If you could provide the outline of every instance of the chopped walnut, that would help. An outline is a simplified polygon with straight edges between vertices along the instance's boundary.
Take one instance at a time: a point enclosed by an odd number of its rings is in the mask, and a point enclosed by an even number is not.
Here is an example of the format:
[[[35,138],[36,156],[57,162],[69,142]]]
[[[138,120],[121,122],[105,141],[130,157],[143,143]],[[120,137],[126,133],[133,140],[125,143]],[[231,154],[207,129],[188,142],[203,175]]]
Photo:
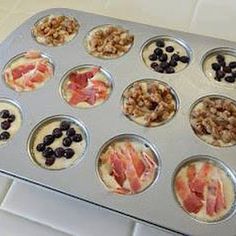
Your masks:
[[[236,144],[236,105],[231,99],[212,97],[208,97],[210,98],[205,98],[199,103],[195,106],[191,113],[190,119],[192,127],[196,133],[199,137],[206,136],[210,136],[212,139],[203,139],[207,142],[215,146],[224,146]]]
[[[143,125],[148,126],[155,126],[161,123],[170,119],[174,114],[176,110],[176,103],[175,99],[173,95],[168,87],[162,84],[157,81],[144,80],[142,81],[136,82],[124,92],[123,96],[124,98],[123,106],[123,110],[124,114],[135,120],[135,118],[143,118]]]
[[[69,41],[75,36],[78,31],[79,27],[78,23],[74,18],[65,16],[58,16],[50,15],[45,18],[35,25],[32,30],[32,33],[37,41],[40,43],[50,46],[58,46],[64,44],[64,43]]]
[[[134,36],[129,34],[127,30],[113,26],[109,25],[110,26],[105,26],[98,28],[100,29],[95,29],[91,31],[87,39],[88,41],[88,49],[91,54],[95,56],[106,58],[115,58],[120,56],[124,54],[129,50],[132,45],[134,40]]]

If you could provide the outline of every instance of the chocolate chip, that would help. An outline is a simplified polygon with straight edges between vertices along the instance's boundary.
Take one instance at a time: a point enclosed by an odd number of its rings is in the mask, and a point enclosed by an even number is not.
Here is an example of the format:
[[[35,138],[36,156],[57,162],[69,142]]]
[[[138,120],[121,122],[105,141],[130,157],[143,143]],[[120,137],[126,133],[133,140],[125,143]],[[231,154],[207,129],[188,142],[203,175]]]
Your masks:
[[[231,68],[229,66],[225,66],[224,68],[223,66],[223,71],[226,73],[231,73]]]
[[[45,145],[49,145],[53,143],[55,139],[53,135],[46,135],[43,140],[43,142]]]
[[[217,61],[221,64],[220,62],[224,62],[225,61],[225,57],[222,55],[218,54],[216,57]]]
[[[157,60],[157,55],[156,54],[153,54],[149,55],[148,59],[149,57],[149,60],[153,61]]]
[[[72,158],[75,153],[73,149],[71,148],[67,148],[66,150],[65,148],[64,156],[67,160],[68,159]]]
[[[55,128],[52,133],[52,135],[56,138],[60,138],[63,134],[61,129],[59,128]]]
[[[156,72],[160,73],[164,73],[164,69],[159,66],[158,66],[154,68]]]
[[[70,122],[68,121],[62,121],[60,125],[60,129],[64,131],[64,130],[68,130],[70,127]]]
[[[4,120],[6,121],[1,122],[1,128],[4,130],[8,130],[10,128],[11,124],[8,120]]]
[[[9,132],[5,131],[1,133],[0,136],[0,140],[6,140],[10,138],[10,136]]]
[[[169,63],[169,65],[173,67],[177,66],[177,64],[176,60],[172,59],[171,59]]]
[[[217,70],[219,71],[216,71],[216,78],[219,79],[220,79],[224,78],[225,74],[225,72],[221,70]]]
[[[162,62],[167,61],[168,57],[167,54],[163,53],[159,58],[159,62],[160,61]]]
[[[178,54],[174,53],[171,57],[171,59],[174,59],[175,61],[179,61],[180,57]]]
[[[65,147],[69,147],[71,145],[72,141],[70,137],[65,137],[63,140],[63,144]]]
[[[152,69],[153,68],[154,69],[157,65],[158,67],[158,63],[154,62],[153,61],[150,65]]]
[[[51,156],[47,158],[46,157],[45,164],[45,165],[49,166],[53,165],[56,159],[55,156]]]
[[[156,56],[161,56],[163,54],[163,50],[161,48],[157,48],[154,50],[154,54],[158,55]]]
[[[83,138],[81,134],[75,134],[72,138],[73,141],[76,142],[80,142],[84,139]]]
[[[174,51],[174,47],[172,46],[167,46],[165,49],[166,51],[170,53]]]
[[[161,68],[165,69],[169,66],[168,62],[164,61],[165,62],[161,62],[160,65]]]
[[[212,69],[216,71],[220,70],[221,66],[220,64],[216,63],[212,63],[211,65]]]
[[[54,150],[55,154],[55,156],[59,158],[63,156],[64,156],[64,148],[60,147],[59,147]]]
[[[40,152],[44,151],[45,149],[46,148],[44,143],[40,143],[36,146],[36,150]]]
[[[0,117],[5,119],[9,117],[10,115],[10,114],[9,110],[4,109],[4,111],[3,109],[0,113]]]
[[[165,44],[164,40],[160,39],[158,40],[156,40],[156,46],[160,47],[164,47],[165,45]]]
[[[190,59],[188,56],[181,56],[179,60],[183,63],[189,63]]]
[[[51,147],[47,147],[42,153],[43,157],[47,158],[51,157],[54,153],[53,149]]]
[[[170,66],[165,69],[167,70],[165,70],[167,74],[175,73],[175,71],[173,67]]]
[[[8,120],[10,123],[14,122],[16,118],[14,114],[11,114],[8,119]]]
[[[231,76],[226,76],[225,79],[226,82],[230,83],[234,83],[235,82],[235,78]]]
[[[232,69],[236,68],[236,61],[233,61],[229,63],[229,67]]]

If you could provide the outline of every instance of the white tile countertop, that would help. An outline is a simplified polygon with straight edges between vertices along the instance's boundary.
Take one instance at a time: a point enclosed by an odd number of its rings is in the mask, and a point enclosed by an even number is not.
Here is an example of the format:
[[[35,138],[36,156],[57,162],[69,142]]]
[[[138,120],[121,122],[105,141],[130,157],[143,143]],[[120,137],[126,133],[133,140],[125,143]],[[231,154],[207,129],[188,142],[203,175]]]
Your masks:
[[[173,234],[152,228],[114,214],[105,210],[51,191],[15,180],[5,176],[0,176],[0,236],[55,236],[67,236],[71,235],[86,236],[159,236],[168,236]],[[236,32],[233,25],[236,20],[236,0],[230,0],[151,0],[147,1],[143,0],[85,0],[0,0],[0,41],[3,41],[3,39],[25,20],[37,12],[50,8],[57,7],[62,7],[75,9],[123,19],[173,29],[216,37],[234,41],[236,40]]]

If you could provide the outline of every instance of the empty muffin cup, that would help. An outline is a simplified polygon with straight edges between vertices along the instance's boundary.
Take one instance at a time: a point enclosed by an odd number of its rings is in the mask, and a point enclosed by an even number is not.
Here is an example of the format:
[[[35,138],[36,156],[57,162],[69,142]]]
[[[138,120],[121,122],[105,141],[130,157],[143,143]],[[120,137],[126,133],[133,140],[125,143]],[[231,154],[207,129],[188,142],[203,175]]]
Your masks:
[[[49,80],[53,77],[54,69],[53,63],[47,56],[43,54],[38,51],[31,50],[20,54],[12,58],[5,66],[3,70],[3,78],[6,84],[12,89],[18,92],[26,92],[33,91],[43,86]]]
[[[142,59],[146,66],[156,72],[161,73],[172,74],[180,71],[184,69],[190,64],[192,52],[190,48],[183,40],[169,36],[157,36],[148,40],[142,47],[141,51],[141,55]]]
[[[168,85],[164,82],[152,79],[142,79],[134,82],[125,89],[122,96],[122,109],[124,114],[131,120],[139,124],[144,126],[151,127],[159,126],[164,124],[173,118],[177,111],[179,102],[177,95],[173,89]]]
[[[104,59],[112,59],[120,57],[128,52],[131,48],[133,44],[134,40],[134,36],[129,33],[129,30],[125,29],[120,26],[112,25],[106,24],[108,25],[101,25],[96,27],[91,30],[85,38],[84,42],[87,52],[93,56]]]
[[[48,46],[60,46],[73,40],[74,38],[78,33],[80,25],[74,17],[62,15],[48,15],[38,20],[35,24],[32,29],[32,35],[35,40],[39,43]]]
[[[205,142],[214,146],[222,147],[226,147],[231,146],[236,144],[236,102],[229,98],[223,96],[215,95],[206,96],[201,98],[194,103],[191,109],[190,116],[190,123],[193,130],[198,137]]]
[[[70,105],[74,107],[83,108],[89,108],[97,106],[105,102],[109,97],[112,91],[112,82],[111,75],[101,67],[93,65],[82,65],[74,68],[68,71],[63,77],[60,87],[60,91],[62,96],[66,102]]]
[[[73,165],[84,156],[88,143],[88,137],[86,129],[84,125],[76,119],[72,117],[64,115],[58,115],[47,118],[38,124],[32,131],[28,140],[28,151],[32,161],[39,166],[46,169],[53,170],[59,170],[67,168]]]
[[[22,123],[22,117],[21,110],[18,104],[11,100],[6,98],[0,98],[0,124],[1,122],[0,131],[0,145],[5,143],[9,141],[12,137],[13,138],[20,128]]]
[[[218,48],[211,50],[204,55],[202,62],[202,68],[205,75],[209,80],[215,82],[216,84],[228,86],[230,88],[234,87],[235,89],[236,83],[236,50],[231,48],[227,48],[221,47],[223,48]]]
[[[147,189],[152,184],[159,174],[159,169],[160,165],[159,156],[153,147],[148,141],[141,137],[133,134],[123,134],[115,137],[106,142],[101,148],[98,154],[97,159],[97,171],[99,176],[101,180],[109,191],[120,194],[127,195],[131,195],[139,193]]]
[[[200,155],[198,156],[194,156],[182,162],[176,170],[173,180],[173,189],[176,199],[180,205],[189,215],[197,220],[209,223],[212,223],[224,220],[232,215],[235,210],[235,177],[231,170],[227,166],[217,159],[208,156]]]

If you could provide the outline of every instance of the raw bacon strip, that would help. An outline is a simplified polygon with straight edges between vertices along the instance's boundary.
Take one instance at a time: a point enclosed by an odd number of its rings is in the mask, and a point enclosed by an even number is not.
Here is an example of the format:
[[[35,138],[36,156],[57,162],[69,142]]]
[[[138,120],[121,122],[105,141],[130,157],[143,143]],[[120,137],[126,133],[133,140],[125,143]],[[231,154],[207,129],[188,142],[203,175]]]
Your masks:
[[[78,92],[74,92],[72,95],[72,96],[69,101],[69,104],[72,105],[76,105],[81,102],[86,102],[90,104],[90,105],[94,105],[96,101],[96,92],[93,88],[89,88],[87,89],[79,90]]]
[[[179,196],[182,200],[183,202],[183,206],[188,212],[193,213],[198,213],[202,207],[203,205],[202,201],[201,200],[198,196],[191,192],[188,186],[184,180],[179,176],[177,176],[175,182],[175,188]]]
[[[38,51],[31,50],[31,51],[26,52],[25,55],[26,58],[33,59],[40,58],[41,56],[40,52]]]
[[[21,78],[24,74],[28,74],[27,73],[35,68],[35,65],[31,64],[26,65],[28,64],[24,65],[21,65],[17,67],[12,70],[12,75],[14,80]]]
[[[217,194],[218,190],[218,185],[216,180],[211,180],[208,185],[207,192],[206,209],[207,214],[211,216],[215,213],[216,203]]]
[[[196,166],[194,164],[190,164],[189,166],[188,164],[187,171],[187,175],[189,183],[191,183],[194,179],[196,176]]]
[[[142,176],[142,179],[148,178],[151,175],[149,174],[153,174],[154,170],[157,168],[157,164],[156,163],[147,153],[143,151],[142,154],[142,159],[145,166],[145,170]]]
[[[223,184],[219,179],[217,182],[218,187],[217,185],[218,189],[217,187],[218,192],[217,190],[216,202],[215,211],[217,213],[226,208],[225,197],[223,191]]]
[[[195,178],[189,183],[191,191],[194,192],[202,199],[204,198],[204,189],[207,183],[207,177],[210,172],[213,166],[208,163],[204,163],[201,169],[200,170],[197,174]]]
[[[145,169],[145,165],[144,164],[140,158],[138,153],[135,150],[130,142],[127,142],[126,145],[127,150],[129,153],[131,157],[132,161],[133,164],[135,169],[138,176],[139,178],[142,175]]]
[[[40,63],[37,65],[37,70],[43,73],[48,73],[49,71],[48,66],[46,64]]]

